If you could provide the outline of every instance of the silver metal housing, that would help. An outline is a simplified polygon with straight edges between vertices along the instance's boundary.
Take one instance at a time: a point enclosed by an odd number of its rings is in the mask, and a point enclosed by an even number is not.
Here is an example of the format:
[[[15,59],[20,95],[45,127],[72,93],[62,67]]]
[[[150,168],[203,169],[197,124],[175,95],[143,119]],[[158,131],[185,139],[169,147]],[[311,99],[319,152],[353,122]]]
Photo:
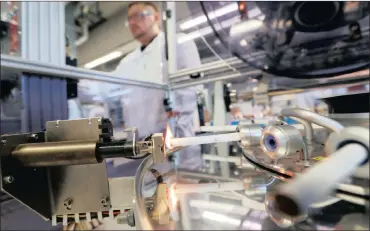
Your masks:
[[[260,144],[263,151],[273,159],[278,159],[294,154],[301,152],[305,152],[305,144],[302,136],[299,130],[293,126],[287,125],[272,125],[263,129],[262,135],[260,140]]]
[[[237,130],[240,134],[240,139],[239,144],[244,147],[249,147],[259,145],[260,141],[260,138],[262,134],[262,129],[260,125],[250,124],[240,124],[237,129]]]

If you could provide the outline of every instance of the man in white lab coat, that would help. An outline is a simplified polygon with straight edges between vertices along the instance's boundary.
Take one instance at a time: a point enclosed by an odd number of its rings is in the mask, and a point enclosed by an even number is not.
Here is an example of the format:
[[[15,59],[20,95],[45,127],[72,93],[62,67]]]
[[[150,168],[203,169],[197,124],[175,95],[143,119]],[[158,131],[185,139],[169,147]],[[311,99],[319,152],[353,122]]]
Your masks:
[[[160,29],[161,15],[155,3],[151,2],[132,2],[128,8],[128,24],[133,37],[142,45],[123,58],[113,73],[119,76],[148,82],[168,84],[168,79],[167,62],[165,52],[165,38]],[[171,100],[174,113],[170,115],[165,112],[163,101],[165,96],[165,92],[161,90],[149,89],[141,87],[127,87],[132,91],[129,95],[122,98],[123,110],[123,116],[126,127],[137,126],[140,138],[149,134],[161,132],[165,132],[168,117],[175,116],[176,124],[172,132],[177,137],[194,136],[194,114],[197,110],[196,99],[196,87],[188,88],[174,91]],[[200,57],[194,40],[177,44],[177,69],[192,68],[198,67],[201,63]],[[200,147],[191,147],[181,153],[180,152],[181,164],[188,167],[198,168],[201,163]]]

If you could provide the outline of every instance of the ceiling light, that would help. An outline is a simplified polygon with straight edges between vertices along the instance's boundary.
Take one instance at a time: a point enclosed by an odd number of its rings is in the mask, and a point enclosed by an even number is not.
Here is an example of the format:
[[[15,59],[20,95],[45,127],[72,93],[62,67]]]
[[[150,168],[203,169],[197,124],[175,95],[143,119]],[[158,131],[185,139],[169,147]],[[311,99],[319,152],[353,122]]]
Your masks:
[[[210,34],[214,31],[212,29],[209,25],[208,27],[203,28],[193,32],[187,34],[179,37],[179,38],[177,42],[180,44],[188,41],[193,40],[200,37]],[[222,27],[218,24],[215,25],[215,29],[218,30],[232,26],[238,18],[239,17],[234,17],[234,18],[221,22],[222,26]]]
[[[104,56],[90,62],[84,65],[85,68],[91,69],[98,66],[115,59],[120,57],[124,54],[123,53],[119,51],[115,51],[113,52],[108,54]]]
[[[232,12],[238,11],[238,5],[237,3],[233,3],[225,6],[212,12],[207,13],[210,20],[217,18]],[[181,30],[185,30],[194,27],[203,23],[207,22],[207,17],[204,15],[197,17],[189,20],[180,24],[180,28]],[[254,8],[248,12],[249,17],[251,18],[261,14],[261,12],[258,8]]]
[[[212,27],[208,26],[203,28],[202,28],[193,32],[183,35],[179,37],[177,42],[180,44],[209,34],[213,33]],[[239,15],[230,19],[222,21],[221,23],[222,27],[218,24],[214,24],[215,29],[218,30],[232,26],[237,20],[241,20],[240,19]],[[258,20],[247,20],[248,24],[247,22],[248,26],[251,26],[253,30],[254,29],[259,26],[263,25],[263,22]],[[261,16],[261,11],[257,8],[255,8],[249,12],[249,17],[250,15],[251,19],[256,17],[257,16]],[[250,21],[254,21],[251,24]],[[245,22],[243,22],[243,27],[245,23]],[[239,27],[241,26],[237,26],[237,30]],[[233,30],[235,30],[234,27]]]

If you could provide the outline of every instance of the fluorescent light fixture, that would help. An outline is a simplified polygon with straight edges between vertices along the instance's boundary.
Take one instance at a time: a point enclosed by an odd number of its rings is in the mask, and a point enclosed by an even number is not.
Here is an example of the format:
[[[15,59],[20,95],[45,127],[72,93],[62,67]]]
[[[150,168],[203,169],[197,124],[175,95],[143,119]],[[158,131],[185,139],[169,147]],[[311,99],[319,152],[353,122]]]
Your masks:
[[[232,3],[234,4],[229,4],[221,8],[216,10],[213,12],[208,13],[208,16],[210,20],[220,17],[229,13],[234,12],[238,10],[238,4],[236,3]],[[207,19],[205,15],[204,15],[197,17],[184,22],[180,24],[180,28],[181,30],[185,30],[194,27],[203,23],[207,22]],[[248,16],[251,18],[261,14],[261,12],[259,8],[255,8],[248,12]]]
[[[179,37],[177,42],[180,44],[209,34],[213,33],[212,27],[208,26],[206,27],[184,35]],[[232,26],[237,20],[241,20],[240,19],[239,15],[230,19],[222,21],[221,23],[222,27],[218,24],[213,25],[217,31],[218,30]],[[249,12],[249,16],[251,19],[257,17],[255,16],[259,16],[260,17],[258,18],[263,20],[264,16],[265,15],[260,15],[263,13],[258,9],[260,8],[255,8]],[[263,24],[262,21],[254,20],[254,22],[250,23],[248,25],[253,27],[253,29],[260,27]],[[192,19],[195,20],[198,18],[194,18],[196,19]],[[189,20],[189,22],[192,21],[192,20]],[[234,4],[229,4],[232,5]]]
[[[210,34],[214,31],[212,29],[209,25],[208,27],[203,28],[193,32],[187,34],[179,37],[177,42],[180,44],[188,41],[193,40],[200,37]],[[234,17],[234,18],[221,22],[223,28],[228,27],[234,24],[239,17]],[[216,24],[215,27],[216,30],[220,30],[221,28],[222,27],[218,24]]]
[[[90,62],[84,65],[85,68],[91,69],[105,63],[117,58],[121,57],[123,55],[122,52],[118,51],[114,51],[114,52],[108,54],[104,56]]]

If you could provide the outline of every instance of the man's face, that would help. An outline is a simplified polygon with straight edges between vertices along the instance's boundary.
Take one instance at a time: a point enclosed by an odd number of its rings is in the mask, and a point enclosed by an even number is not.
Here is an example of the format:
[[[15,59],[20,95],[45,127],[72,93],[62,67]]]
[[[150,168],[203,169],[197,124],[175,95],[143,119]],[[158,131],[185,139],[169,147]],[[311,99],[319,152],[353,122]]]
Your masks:
[[[138,3],[130,7],[128,11],[128,24],[131,32],[134,38],[137,39],[141,37],[146,35],[147,33],[151,31],[154,24],[158,23],[158,13],[150,6]]]

